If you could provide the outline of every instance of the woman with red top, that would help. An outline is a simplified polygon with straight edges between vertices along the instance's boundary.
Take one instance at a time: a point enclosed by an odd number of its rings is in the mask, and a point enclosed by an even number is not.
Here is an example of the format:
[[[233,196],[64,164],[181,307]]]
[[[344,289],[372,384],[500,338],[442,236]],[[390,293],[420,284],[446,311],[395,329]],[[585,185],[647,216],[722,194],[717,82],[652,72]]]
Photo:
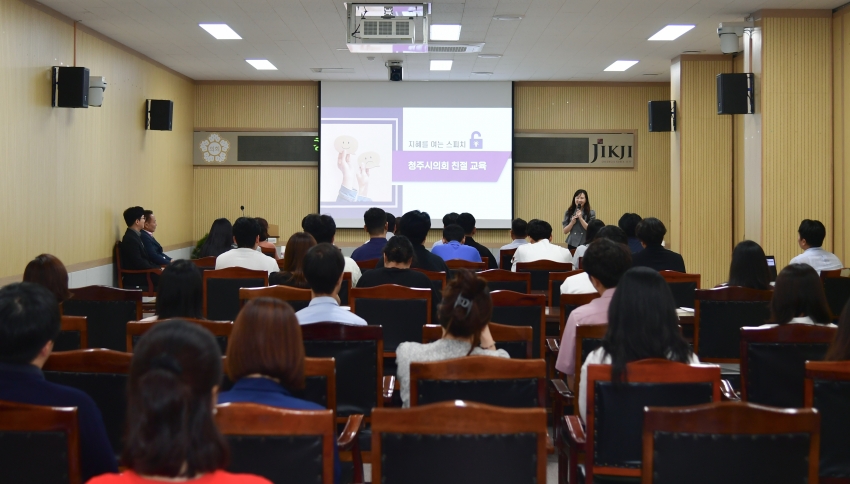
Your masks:
[[[265,478],[244,474],[232,474],[224,471],[228,458],[227,446],[213,419],[213,412],[219,383],[222,378],[222,360],[218,345],[212,334],[199,326],[179,320],[158,324],[140,340],[132,360],[128,381],[128,402],[126,444],[121,457],[121,463],[127,470],[120,474],[107,474],[88,480],[89,484],[152,484],[166,482],[189,482],[195,484],[271,484]]]

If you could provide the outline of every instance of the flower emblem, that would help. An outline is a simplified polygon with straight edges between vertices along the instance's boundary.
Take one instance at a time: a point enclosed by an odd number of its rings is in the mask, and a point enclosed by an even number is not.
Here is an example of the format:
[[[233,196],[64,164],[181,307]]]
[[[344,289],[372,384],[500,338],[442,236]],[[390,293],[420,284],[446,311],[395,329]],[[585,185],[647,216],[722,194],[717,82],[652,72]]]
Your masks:
[[[225,161],[230,147],[229,141],[223,138],[218,133],[213,133],[205,140],[200,143],[200,149],[203,153],[204,160],[209,163],[216,162],[220,163]]]

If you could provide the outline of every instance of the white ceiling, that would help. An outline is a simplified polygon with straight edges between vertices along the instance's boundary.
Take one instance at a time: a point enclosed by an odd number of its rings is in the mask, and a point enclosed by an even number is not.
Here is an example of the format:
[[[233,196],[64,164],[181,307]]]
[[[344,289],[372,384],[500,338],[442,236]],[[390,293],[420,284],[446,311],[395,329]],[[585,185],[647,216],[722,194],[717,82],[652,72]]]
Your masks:
[[[367,57],[375,54],[351,54],[345,47],[345,8],[342,0],[39,0],[46,5],[114,39],[191,78],[201,80],[387,80],[386,60],[404,60],[404,80],[668,81],[671,58],[689,50],[720,54],[716,29],[720,21],[741,21],[747,14],[760,9],[834,9],[847,0],[437,0],[432,2],[432,24],[462,24],[460,42],[485,42],[483,53],[503,55],[498,59],[481,59],[475,54],[379,54],[370,62]],[[673,42],[650,42],[645,40],[667,24],[696,24],[696,28]],[[244,40],[217,40],[199,27],[198,23],[228,23]],[[602,72],[605,67],[619,59],[641,61],[626,72]],[[267,57],[278,71],[257,71],[244,60]],[[428,64],[431,59],[453,59],[452,71],[431,72]],[[354,68],[353,74],[314,73],[311,68]],[[499,14],[524,15],[521,21],[496,21],[492,17]],[[487,77],[471,72],[494,72]]]

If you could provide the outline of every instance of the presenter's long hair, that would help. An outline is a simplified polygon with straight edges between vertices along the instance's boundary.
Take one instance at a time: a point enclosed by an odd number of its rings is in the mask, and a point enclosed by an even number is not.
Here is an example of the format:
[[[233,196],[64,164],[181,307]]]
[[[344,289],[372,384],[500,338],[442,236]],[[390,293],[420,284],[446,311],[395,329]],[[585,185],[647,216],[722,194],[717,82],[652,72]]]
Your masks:
[[[587,191],[583,189],[578,189],[574,194],[571,201],[571,204],[568,210],[568,218],[571,218],[576,211],[577,207],[575,202],[575,198],[581,194],[584,194],[586,200],[584,205],[582,209],[583,213],[582,217],[585,221],[589,221],[590,216],[591,206],[589,198]]]

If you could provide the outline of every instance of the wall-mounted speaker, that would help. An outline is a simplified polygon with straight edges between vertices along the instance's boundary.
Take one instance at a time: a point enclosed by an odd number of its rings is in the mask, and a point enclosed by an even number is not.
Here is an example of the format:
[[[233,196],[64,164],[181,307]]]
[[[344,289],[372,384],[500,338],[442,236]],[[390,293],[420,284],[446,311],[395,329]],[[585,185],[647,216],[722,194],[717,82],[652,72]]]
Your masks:
[[[89,82],[90,74],[88,68],[80,67],[75,67],[53,66],[52,71],[52,107],[81,108],[88,108]]]
[[[649,127],[649,132],[670,132],[676,130],[676,101],[671,100],[665,101],[648,101]]]
[[[732,73],[730,74],[718,74],[716,78],[717,82],[717,114],[753,114],[755,106],[753,86],[754,88],[754,74],[750,73]]]
[[[159,100],[147,99],[146,122],[146,130],[155,130],[172,131],[173,101],[169,100]]]

